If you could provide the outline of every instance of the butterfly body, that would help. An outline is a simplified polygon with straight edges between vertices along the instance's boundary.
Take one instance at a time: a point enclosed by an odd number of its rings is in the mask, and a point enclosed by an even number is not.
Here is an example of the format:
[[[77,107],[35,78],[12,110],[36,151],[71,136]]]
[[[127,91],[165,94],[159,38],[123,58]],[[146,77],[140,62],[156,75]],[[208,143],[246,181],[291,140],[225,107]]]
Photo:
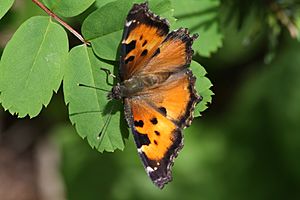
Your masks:
[[[146,171],[154,184],[161,188],[172,179],[171,173],[171,169],[173,162],[179,151],[183,146],[183,139],[182,130],[186,127],[190,125],[193,119],[193,113],[195,106],[201,99],[194,87],[196,79],[188,67],[191,61],[193,51],[191,48],[193,42],[197,37],[197,35],[190,36],[187,29],[182,28],[169,33],[169,25],[166,19],[163,19],[157,16],[150,11],[146,2],[141,4],[134,4],[127,17],[125,25],[121,47],[120,67],[119,72],[121,81],[113,87],[112,91],[109,95],[109,99],[123,99],[125,116],[128,124],[132,131],[139,154]]]
[[[141,96],[143,90],[146,90],[150,88],[154,88],[158,86],[164,82],[169,76],[169,74],[165,73],[163,74],[156,74],[146,75],[136,76],[124,81],[125,82],[120,83],[113,87],[112,91],[113,92],[109,94],[110,98],[115,99],[117,99],[128,98],[136,96]]]

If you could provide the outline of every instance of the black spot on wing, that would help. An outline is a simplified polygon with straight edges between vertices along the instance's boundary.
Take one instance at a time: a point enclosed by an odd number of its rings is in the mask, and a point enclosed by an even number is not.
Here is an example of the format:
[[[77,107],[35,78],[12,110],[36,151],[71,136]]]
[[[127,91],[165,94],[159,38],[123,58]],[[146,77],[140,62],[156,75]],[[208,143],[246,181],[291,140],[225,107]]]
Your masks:
[[[134,124],[134,126],[137,127],[141,127],[141,129],[144,125],[144,122],[142,120],[136,121],[135,119]]]
[[[158,136],[160,136],[160,132],[158,131],[154,131],[154,133]]]
[[[147,43],[147,40],[145,40],[142,45],[143,48]]]
[[[152,56],[153,57],[157,56],[160,52],[160,48],[158,48]]]
[[[135,56],[131,56],[125,60],[125,64],[129,64],[127,63],[130,62],[134,60]]]
[[[154,125],[156,125],[158,123],[157,118],[153,117],[155,118],[153,118],[149,121]]]
[[[158,145],[157,141],[155,140],[154,139],[154,144],[157,145]]]
[[[144,49],[141,54],[141,56],[146,56],[148,52],[148,50],[146,49]]]
[[[136,45],[136,40],[132,40],[129,44],[122,44],[126,46],[124,47],[125,51],[125,55],[126,55],[131,51],[134,49],[135,49]]]
[[[171,167],[173,164],[175,158],[180,150],[183,146],[182,139],[182,134],[180,129],[177,129],[173,131],[172,135],[174,136],[173,143],[166,153],[162,159],[158,160],[152,160],[148,158],[144,152],[140,152],[140,156],[145,167],[145,168],[148,166],[156,170],[149,172],[148,173],[148,174],[153,182],[156,186],[162,189],[166,183],[170,182],[172,180],[172,176]],[[152,142],[155,144],[155,141]]]
[[[165,107],[160,107],[159,109],[164,116],[167,116],[167,111]]]
[[[142,134],[137,131],[133,132],[137,135],[135,136],[136,140],[137,148],[141,148],[141,146],[145,145],[149,145],[151,143],[149,139],[147,134]]]

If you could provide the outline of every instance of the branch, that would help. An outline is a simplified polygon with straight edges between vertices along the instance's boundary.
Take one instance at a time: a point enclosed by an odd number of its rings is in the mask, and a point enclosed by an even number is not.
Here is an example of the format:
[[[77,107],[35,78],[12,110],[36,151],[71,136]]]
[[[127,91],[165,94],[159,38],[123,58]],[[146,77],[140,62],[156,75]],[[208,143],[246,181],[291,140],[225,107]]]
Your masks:
[[[42,9],[50,16],[53,18],[68,30],[75,36],[84,44],[89,45],[89,42],[85,40],[81,34],[80,34],[64,21],[54,13],[50,10],[38,0],[31,0]]]

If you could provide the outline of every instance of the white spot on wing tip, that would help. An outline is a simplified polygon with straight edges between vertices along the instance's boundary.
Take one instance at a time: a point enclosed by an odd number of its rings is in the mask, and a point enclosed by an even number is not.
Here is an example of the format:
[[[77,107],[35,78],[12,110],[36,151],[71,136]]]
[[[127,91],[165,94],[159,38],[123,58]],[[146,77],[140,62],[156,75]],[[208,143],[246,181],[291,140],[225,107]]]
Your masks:
[[[129,21],[126,21],[125,26],[128,27],[133,23],[137,22],[135,21],[137,20],[133,20]]]
[[[126,21],[126,22],[125,26],[129,27],[132,23],[134,21]]]
[[[154,169],[148,166],[147,165],[146,169],[148,173],[155,171],[154,170]]]
[[[135,18],[134,20],[128,21],[126,21],[125,26],[129,27],[131,24],[136,22]],[[138,24],[140,23],[138,22],[137,22]]]

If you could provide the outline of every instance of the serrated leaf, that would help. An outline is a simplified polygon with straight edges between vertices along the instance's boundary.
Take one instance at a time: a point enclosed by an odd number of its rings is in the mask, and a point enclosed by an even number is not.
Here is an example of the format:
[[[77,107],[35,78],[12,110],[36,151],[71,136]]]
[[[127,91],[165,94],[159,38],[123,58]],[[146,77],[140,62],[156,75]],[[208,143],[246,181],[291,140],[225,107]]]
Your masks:
[[[84,22],[82,28],[82,32],[86,40],[90,41],[95,52],[98,56],[104,59],[111,60],[116,60],[118,52],[118,47],[120,43],[125,22],[128,12],[132,6],[134,2],[144,2],[141,0],[120,0],[113,2],[109,3],[98,9],[89,15]],[[149,2],[150,9],[154,12],[159,11],[155,14],[163,14],[161,15],[170,19],[168,20],[174,21],[170,13],[172,12],[170,0],[153,0]]]
[[[95,1],[95,0],[52,0],[43,0],[44,4],[52,11],[60,16],[68,17],[72,17],[80,14],[90,7]]]
[[[14,0],[0,0],[0,19],[3,17],[13,4],[14,2]]]
[[[13,114],[15,113],[20,117],[25,117],[27,114],[31,117],[35,117],[41,110],[43,105],[46,106],[49,104],[53,91],[57,91],[62,80],[63,73],[63,69],[68,50],[68,42],[67,35],[63,28],[57,24],[51,21],[51,17],[33,17],[22,24],[5,47],[1,60],[0,67],[0,101],[3,107]]]
[[[211,103],[212,99],[212,95],[214,94],[210,89],[212,85],[212,84],[208,78],[204,76],[206,75],[206,73],[205,69],[198,63],[194,61],[192,61],[190,67],[193,72],[194,76],[197,78],[195,88],[196,86],[197,93],[201,95],[202,99],[202,101],[196,106],[195,111],[195,117],[197,117],[201,115],[200,113],[206,110],[208,102],[209,103]]]
[[[94,87],[98,87],[107,90],[111,90],[111,86],[106,83],[106,73],[99,68],[106,68],[112,70],[114,67],[97,59],[90,48],[83,46],[79,46],[72,49],[70,52],[63,82],[65,101],[68,106],[71,123],[75,125],[77,131],[82,138],[86,137],[90,145],[101,152],[106,151],[112,152],[116,149],[124,150],[124,143],[122,133],[128,131],[126,127],[124,127],[125,121],[121,116],[122,108],[120,110],[121,102],[113,101],[109,102],[107,99],[107,92],[81,86],[77,84],[83,84]],[[108,118],[110,118],[109,124],[105,124]],[[101,130],[104,132],[99,136]]]
[[[220,0],[184,0],[186,1],[171,0],[174,7],[174,16],[179,20],[171,26],[174,28],[184,27],[189,28],[191,33],[199,33],[199,38],[195,41],[193,46],[196,53],[198,53],[202,56],[208,57],[220,47],[222,46],[222,34],[220,33],[218,19],[218,9],[220,4]]]

